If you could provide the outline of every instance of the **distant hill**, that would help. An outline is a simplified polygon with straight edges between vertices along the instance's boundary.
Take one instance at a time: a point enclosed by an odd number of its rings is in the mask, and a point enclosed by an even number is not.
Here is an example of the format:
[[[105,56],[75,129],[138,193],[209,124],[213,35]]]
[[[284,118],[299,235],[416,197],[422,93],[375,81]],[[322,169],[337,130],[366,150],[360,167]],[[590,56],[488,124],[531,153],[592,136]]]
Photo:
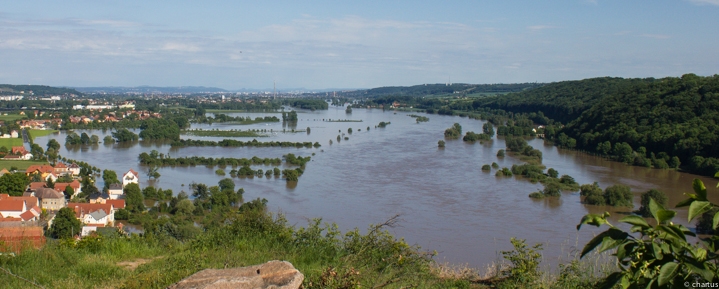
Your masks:
[[[0,84],[0,95],[13,95],[36,96],[45,96],[68,95],[82,95],[82,93],[76,90],[71,88],[57,87],[53,87],[41,85],[22,85]]]
[[[76,87],[77,90],[86,93],[96,93],[119,94],[174,94],[178,93],[182,94],[201,93],[217,93],[228,92],[227,90],[220,88],[213,87],[195,86],[164,87],[149,86],[140,86],[136,87]]]
[[[460,94],[502,94],[522,91],[543,86],[545,84],[539,83],[498,84],[473,84],[455,83],[453,84],[426,84],[410,86],[393,86],[359,90],[348,92],[344,90],[343,95],[351,97],[363,97],[367,98],[389,96],[422,96]]]

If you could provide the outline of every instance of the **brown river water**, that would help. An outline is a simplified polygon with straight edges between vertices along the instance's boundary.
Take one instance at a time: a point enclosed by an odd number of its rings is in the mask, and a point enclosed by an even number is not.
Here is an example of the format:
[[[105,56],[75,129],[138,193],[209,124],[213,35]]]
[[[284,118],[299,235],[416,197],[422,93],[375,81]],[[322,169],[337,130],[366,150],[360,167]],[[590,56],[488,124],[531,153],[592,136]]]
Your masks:
[[[141,172],[141,187],[150,185],[173,190],[176,194],[183,190],[190,192],[188,186],[192,181],[214,185],[225,176],[215,175],[215,169],[204,166],[188,167],[165,167],[160,169],[161,177],[156,181],[148,181],[146,168],[139,165],[138,154],[155,149],[172,157],[191,156],[250,158],[254,156],[276,158],[288,153],[305,156],[315,153],[296,186],[290,186],[282,179],[259,177],[234,179],[237,187],[246,188],[245,199],[266,198],[272,211],[283,213],[292,225],[305,226],[309,219],[318,218],[338,224],[341,230],[366,229],[369,224],[380,223],[397,214],[401,220],[398,226],[389,230],[396,236],[430,251],[438,251],[437,261],[481,267],[498,260],[501,251],[511,249],[510,238],[515,237],[527,240],[529,244],[544,243],[544,261],[550,265],[567,259],[567,255],[575,253],[595,235],[607,228],[586,227],[579,231],[574,228],[584,214],[611,211],[613,224],[632,210],[582,205],[578,192],[566,192],[558,199],[532,200],[527,195],[542,188],[541,184],[533,184],[520,177],[495,177],[495,170],[489,173],[481,172],[481,165],[496,162],[503,168],[522,162],[510,155],[503,158],[496,157],[497,150],[506,148],[503,139],[495,136],[493,141],[473,144],[457,140],[447,141],[445,149],[437,148],[437,141],[443,138],[443,131],[457,121],[464,131],[481,132],[483,121],[451,116],[428,115],[430,122],[417,123],[406,112],[354,109],[352,114],[346,114],[343,108],[330,107],[327,111],[300,111],[297,129],[311,128],[311,133],[279,133],[257,139],[261,141],[316,141],[323,145],[319,148],[287,148],[255,147],[243,148],[199,147],[171,148],[168,144],[141,141],[133,144],[117,144],[62,148],[61,155],[68,158],[85,161],[99,168],[115,170],[120,176],[131,168]],[[654,187],[667,193],[671,208],[683,198],[682,192],[690,192],[693,178],[701,178],[709,188],[712,201],[719,202],[715,180],[670,170],[661,170],[630,166],[574,151],[560,149],[535,138],[528,143],[543,152],[543,164],[575,178],[580,184],[598,182],[602,188],[615,184],[628,184],[635,194],[635,210],[639,207],[639,194]],[[215,124],[193,124],[193,128],[214,129],[262,129],[282,131],[282,123],[249,125]],[[38,138],[34,142],[44,146],[51,137],[64,144],[65,132]],[[693,228],[695,224],[687,224],[686,208],[681,208],[673,221]],[[280,117],[279,113],[232,113],[233,116],[256,116],[274,115]],[[354,119],[363,122],[326,122],[321,119]],[[350,138],[337,143],[338,129]],[[223,138],[183,136],[183,138],[218,140]],[[374,128],[380,121],[391,122],[386,128]],[[103,137],[111,132],[85,131]],[[353,134],[347,134],[347,128],[353,128]],[[264,170],[272,167],[255,166]]]

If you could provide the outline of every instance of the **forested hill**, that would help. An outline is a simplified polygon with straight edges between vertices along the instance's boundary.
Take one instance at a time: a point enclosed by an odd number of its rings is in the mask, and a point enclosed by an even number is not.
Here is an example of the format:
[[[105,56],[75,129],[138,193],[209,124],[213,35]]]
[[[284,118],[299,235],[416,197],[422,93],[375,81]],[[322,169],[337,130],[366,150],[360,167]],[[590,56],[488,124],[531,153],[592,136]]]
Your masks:
[[[354,97],[368,98],[388,96],[418,96],[420,97],[434,95],[463,94],[500,94],[523,91],[529,89],[539,87],[544,83],[527,83],[505,84],[471,84],[456,83],[452,84],[426,84],[410,86],[397,86],[381,87],[363,90],[349,91],[343,92],[343,96]]]
[[[47,96],[70,95],[81,95],[83,94],[74,89],[69,88],[57,87],[53,87],[41,85],[22,85],[0,84],[0,95],[23,95],[27,96],[31,95],[36,96]]]
[[[521,92],[508,94],[503,96],[491,97],[475,100],[473,106],[500,109],[513,112],[533,112],[542,111],[546,116],[559,122],[566,123],[577,118],[584,111],[588,109],[605,97],[617,94],[621,91],[656,81],[652,78],[646,79],[629,79],[605,77],[573,81],[566,81],[548,84],[537,88]]]
[[[719,154],[719,75],[708,77],[700,77],[690,73],[679,78],[665,78],[654,81],[632,85],[600,99],[579,117],[568,124],[562,131],[576,139],[578,148],[593,150],[602,142],[608,141],[612,144],[626,142],[636,150],[641,147],[645,147],[647,152],[659,153],[664,152],[672,156],[677,156],[695,172],[711,176],[719,170],[719,162],[716,158]]]
[[[621,160],[639,165],[653,165],[648,160],[668,159],[676,156],[690,172],[706,175],[714,175],[719,169],[719,82],[719,75],[704,77],[688,74],[679,78],[673,77],[658,79],[651,78],[643,79],[599,78],[553,83],[524,92],[475,100],[473,104],[474,108],[487,107],[517,113],[543,112],[547,117],[566,124],[564,128],[547,133],[547,138],[554,139],[561,146],[586,150],[616,157]]]

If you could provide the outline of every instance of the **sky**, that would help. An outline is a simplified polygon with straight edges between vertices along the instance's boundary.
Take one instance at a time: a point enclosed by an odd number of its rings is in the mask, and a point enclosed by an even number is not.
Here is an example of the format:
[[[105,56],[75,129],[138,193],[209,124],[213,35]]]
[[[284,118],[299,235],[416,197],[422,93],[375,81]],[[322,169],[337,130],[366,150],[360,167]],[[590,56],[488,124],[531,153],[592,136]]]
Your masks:
[[[719,0],[605,1],[601,0],[503,1],[197,1],[34,1],[0,1],[0,83],[81,87],[96,86],[212,86],[231,90],[272,88],[274,82],[279,89],[371,88],[385,86],[405,86],[429,83],[500,83],[551,82],[599,77],[678,77],[683,74],[712,75],[719,73]]]

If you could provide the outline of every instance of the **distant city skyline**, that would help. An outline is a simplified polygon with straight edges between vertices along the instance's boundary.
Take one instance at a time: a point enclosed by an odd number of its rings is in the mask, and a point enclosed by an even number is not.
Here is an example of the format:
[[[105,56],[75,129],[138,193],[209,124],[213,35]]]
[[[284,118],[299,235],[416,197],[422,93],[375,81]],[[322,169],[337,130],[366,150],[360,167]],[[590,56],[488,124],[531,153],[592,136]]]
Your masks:
[[[278,90],[304,88],[308,90],[366,88],[452,82],[477,84],[496,83],[550,82],[608,76],[617,77],[677,77],[687,73],[711,76],[719,71],[719,0],[604,1],[600,0],[524,1],[457,1],[430,3],[411,1],[366,1],[355,3],[341,3],[334,1],[212,1],[208,2],[178,1],[160,3],[144,1],[0,1],[0,83],[82,87],[115,86],[207,86],[231,90],[272,88],[275,82]]]

